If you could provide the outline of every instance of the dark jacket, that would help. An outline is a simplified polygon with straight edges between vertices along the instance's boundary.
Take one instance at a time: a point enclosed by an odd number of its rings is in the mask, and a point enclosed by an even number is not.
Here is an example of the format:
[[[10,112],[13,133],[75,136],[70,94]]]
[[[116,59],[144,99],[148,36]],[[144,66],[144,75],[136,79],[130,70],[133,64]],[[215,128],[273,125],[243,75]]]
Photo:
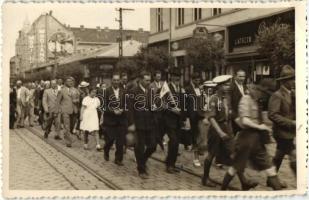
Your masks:
[[[164,111],[163,113],[163,117],[166,125],[167,127],[175,129],[179,128],[183,125],[183,121],[185,121],[185,117],[186,117],[184,110],[184,91],[181,90],[184,90],[180,87],[178,93],[170,82],[168,85],[172,94],[174,98],[175,103],[171,100],[171,96],[169,95],[165,95],[165,97],[164,102],[165,102],[167,106]],[[181,110],[180,114],[177,114],[170,110],[177,107]]]
[[[134,123],[136,128],[136,130],[140,130],[147,131],[152,130],[154,127],[154,114],[152,110],[151,109],[151,92],[149,88],[146,89],[146,94],[142,89],[139,84],[138,86],[131,90],[131,92],[134,96],[134,98],[130,98],[130,113],[131,117],[130,118],[130,122]]]
[[[190,119],[191,122],[196,122],[197,124],[199,119],[205,118],[204,117],[201,112],[203,108],[202,99],[202,93],[201,96],[197,96],[193,87],[191,83],[186,89],[186,94],[185,98],[186,110],[187,115]]]
[[[122,88],[120,86],[119,91],[119,99],[116,99],[112,86],[111,86],[106,89],[104,99],[104,107],[105,111],[104,112],[104,118],[103,125],[106,126],[117,126],[122,125],[127,126],[128,122],[127,117],[127,112],[125,107],[126,105],[125,94]],[[123,110],[122,114],[118,115],[114,114],[114,110],[119,108],[119,109],[123,109]]]
[[[232,118],[233,120],[237,118],[238,116],[238,108],[240,100],[242,97],[243,96],[235,82],[235,80],[232,80],[231,87],[231,102]],[[247,87],[245,83],[243,86],[244,87],[244,91],[248,90],[247,89]]]
[[[295,95],[289,93],[286,89],[281,86],[281,88],[274,93],[271,97],[269,101],[268,108],[268,115],[270,120],[274,123],[273,125],[274,137],[276,137],[284,139],[293,139],[295,136],[296,130],[295,121],[296,117],[295,106]]]

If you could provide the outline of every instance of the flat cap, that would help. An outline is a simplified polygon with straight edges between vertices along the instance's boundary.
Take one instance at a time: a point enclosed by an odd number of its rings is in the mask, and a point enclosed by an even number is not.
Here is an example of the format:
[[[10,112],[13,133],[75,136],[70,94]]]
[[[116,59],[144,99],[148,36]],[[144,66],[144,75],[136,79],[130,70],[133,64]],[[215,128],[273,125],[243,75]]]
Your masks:
[[[219,85],[220,84],[224,83],[228,81],[232,78],[232,75],[222,75],[215,77],[212,81],[217,84]]]
[[[203,84],[203,86],[208,87],[216,87],[217,85],[217,83],[215,83],[212,81],[205,81]]]

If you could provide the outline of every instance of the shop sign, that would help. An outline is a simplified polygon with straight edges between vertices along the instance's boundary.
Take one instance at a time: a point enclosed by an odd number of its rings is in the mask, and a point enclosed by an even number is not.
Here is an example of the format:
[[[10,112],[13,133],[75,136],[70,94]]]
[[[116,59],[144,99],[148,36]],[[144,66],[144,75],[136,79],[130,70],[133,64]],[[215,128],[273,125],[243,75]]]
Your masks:
[[[38,55],[39,62],[45,62],[45,38],[46,40],[45,35],[45,29],[39,29],[38,39],[39,41],[39,57]]]
[[[293,26],[294,20],[294,11],[290,11],[285,13],[284,13],[266,18],[235,25],[228,27],[229,43],[228,41],[229,48],[229,52],[233,52],[234,48],[239,48],[251,46],[254,46],[255,39],[257,34],[260,27],[266,24],[272,24],[276,21],[279,21],[282,26],[286,26],[288,24]]]

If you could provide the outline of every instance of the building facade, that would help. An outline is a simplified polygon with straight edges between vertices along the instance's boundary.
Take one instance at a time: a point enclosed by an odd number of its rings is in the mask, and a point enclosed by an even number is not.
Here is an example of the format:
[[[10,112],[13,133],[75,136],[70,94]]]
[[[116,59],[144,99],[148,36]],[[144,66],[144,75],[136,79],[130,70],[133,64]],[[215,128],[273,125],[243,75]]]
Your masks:
[[[23,29],[19,31],[19,35],[16,41],[16,57],[19,70],[20,73],[31,73],[38,70],[43,67],[55,63],[63,58],[90,52],[95,51],[113,44],[118,43],[120,36],[119,30],[110,29],[106,26],[103,30],[99,26],[95,28],[87,28],[82,25],[79,27],[71,27],[59,21],[53,16],[51,11],[48,13],[40,15],[31,25],[26,19]],[[146,43],[148,39],[149,32],[142,29],[137,30],[123,30],[123,40],[134,40]]]
[[[242,68],[249,74],[249,78],[255,81],[261,76],[272,76],[266,60],[257,54],[257,47],[254,41],[259,25],[266,20],[274,20],[280,18],[285,22],[294,25],[294,12],[293,8],[274,8],[270,9],[248,8],[244,9],[218,8],[150,8],[150,26],[149,47],[160,47],[165,48],[167,52],[174,58],[176,67],[181,67],[183,71],[183,83],[190,81],[190,75],[194,70],[194,66],[189,66],[186,61],[186,46],[190,45],[190,40],[194,35],[194,31],[198,27],[205,27],[208,33],[212,34],[216,40],[224,40],[224,47],[226,63],[223,67],[214,71],[207,76],[203,73],[205,79],[211,78],[216,75],[224,73],[233,74],[237,69]]]

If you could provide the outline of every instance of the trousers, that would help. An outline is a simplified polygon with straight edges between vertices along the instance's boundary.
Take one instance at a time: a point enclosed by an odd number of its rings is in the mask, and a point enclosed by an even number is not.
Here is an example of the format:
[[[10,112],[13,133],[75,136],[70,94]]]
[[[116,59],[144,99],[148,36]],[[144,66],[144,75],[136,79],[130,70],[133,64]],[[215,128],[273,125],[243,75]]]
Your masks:
[[[135,146],[134,151],[137,163],[137,169],[139,173],[145,173],[146,171],[146,163],[149,157],[155,152],[156,148],[156,136],[153,130],[136,130],[135,137]]]
[[[122,125],[117,125],[119,126],[106,126],[106,134],[104,138],[105,142],[104,149],[104,153],[108,155],[111,147],[115,142],[116,147],[115,156],[115,161],[120,161],[120,163],[123,159],[123,153],[125,142],[126,126]]]

